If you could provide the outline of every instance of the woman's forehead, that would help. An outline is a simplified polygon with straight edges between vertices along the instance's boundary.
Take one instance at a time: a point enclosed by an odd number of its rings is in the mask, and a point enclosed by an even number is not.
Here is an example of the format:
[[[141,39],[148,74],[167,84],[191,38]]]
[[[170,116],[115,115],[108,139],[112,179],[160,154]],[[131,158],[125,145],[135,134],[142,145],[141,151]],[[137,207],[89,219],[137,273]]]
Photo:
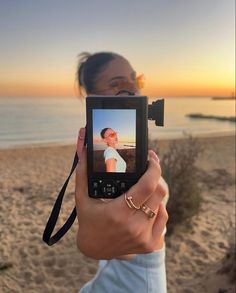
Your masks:
[[[105,133],[107,134],[115,132],[112,128],[108,128]]]
[[[101,73],[98,75],[98,79],[103,80],[109,80],[114,78],[115,77],[120,76],[126,77],[126,76],[130,77],[134,72],[133,68],[131,66],[128,61],[120,57],[116,57],[115,59],[111,60]]]

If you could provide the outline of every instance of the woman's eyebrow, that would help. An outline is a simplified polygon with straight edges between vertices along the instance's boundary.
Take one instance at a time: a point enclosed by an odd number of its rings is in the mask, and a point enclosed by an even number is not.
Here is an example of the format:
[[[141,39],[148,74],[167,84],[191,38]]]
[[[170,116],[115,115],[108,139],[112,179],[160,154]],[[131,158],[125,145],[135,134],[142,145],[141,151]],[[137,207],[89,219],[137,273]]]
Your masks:
[[[116,76],[114,77],[110,79],[109,78],[109,82],[110,82],[117,79],[124,79],[126,77],[122,76]]]
[[[114,77],[110,79],[109,78],[109,82],[113,81],[117,79],[124,79],[127,77],[123,76],[116,76]],[[130,78],[135,78],[136,77],[136,73],[134,70],[133,72],[131,72],[130,76],[132,77]]]

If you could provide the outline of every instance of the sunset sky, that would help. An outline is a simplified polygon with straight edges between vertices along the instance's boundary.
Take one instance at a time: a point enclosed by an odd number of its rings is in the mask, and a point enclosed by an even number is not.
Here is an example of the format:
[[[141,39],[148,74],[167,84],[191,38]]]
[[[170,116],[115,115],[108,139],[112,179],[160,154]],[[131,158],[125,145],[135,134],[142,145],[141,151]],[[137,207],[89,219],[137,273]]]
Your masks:
[[[152,96],[230,96],[234,92],[235,86],[235,0],[121,0],[117,1],[109,0],[70,0],[66,1],[58,0],[23,0],[0,0],[0,34],[1,38],[0,53],[0,96],[4,97],[29,96],[35,97],[52,96],[77,96],[75,78],[77,55],[82,52],[114,51],[126,57],[138,73],[144,73],[147,81],[143,93]]]
[[[117,132],[118,141],[123,142],[135,144],[136,138],[136,111],[133,109],[93,109],[93,133],[94,143],[101,142],[104,146],[104,142],[102,142],[100,134],[104,128],[110,128]]]

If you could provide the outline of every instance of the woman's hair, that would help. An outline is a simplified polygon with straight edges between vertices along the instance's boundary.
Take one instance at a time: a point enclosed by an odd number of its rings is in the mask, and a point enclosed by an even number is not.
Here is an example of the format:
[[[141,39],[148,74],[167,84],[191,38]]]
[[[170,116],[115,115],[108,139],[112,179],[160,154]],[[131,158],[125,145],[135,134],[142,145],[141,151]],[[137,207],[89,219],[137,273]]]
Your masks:
[[[101,137],[104,138],[106,137],[104,136],[106,131],[111,128],[105,128],[101,130],[103,131],[100,132]]]
[[[102,52],[91,54],[86,52],[82,52],[84,53],[79,54],[79,61],[77,71],[77,78],[80,94],[82,94],[82,88],[84,88],[87,94],[88,93],[93,93],[97,77],[102,70],[107,66],[109,62],[117,57],[124,58],[120,55],[112,52]]]

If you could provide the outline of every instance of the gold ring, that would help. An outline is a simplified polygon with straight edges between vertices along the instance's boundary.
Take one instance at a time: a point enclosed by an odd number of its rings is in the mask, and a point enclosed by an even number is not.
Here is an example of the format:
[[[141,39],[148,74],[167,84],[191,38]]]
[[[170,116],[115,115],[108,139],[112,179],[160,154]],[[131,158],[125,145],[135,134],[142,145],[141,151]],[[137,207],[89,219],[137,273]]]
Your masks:
[[[140,206],[140,210],[144,212],[148,217],[150,219],[152,218],[157,214],[147,206],[143,204]]]
[[[140,209],[140,205],[138,208],[134,203],[132,199],[134,198],[131,196],[127,196],[126,192],[125,194],[124,197],[125,195],[125,200],[127,204],[130,209],[134,209],[139,210]]]

